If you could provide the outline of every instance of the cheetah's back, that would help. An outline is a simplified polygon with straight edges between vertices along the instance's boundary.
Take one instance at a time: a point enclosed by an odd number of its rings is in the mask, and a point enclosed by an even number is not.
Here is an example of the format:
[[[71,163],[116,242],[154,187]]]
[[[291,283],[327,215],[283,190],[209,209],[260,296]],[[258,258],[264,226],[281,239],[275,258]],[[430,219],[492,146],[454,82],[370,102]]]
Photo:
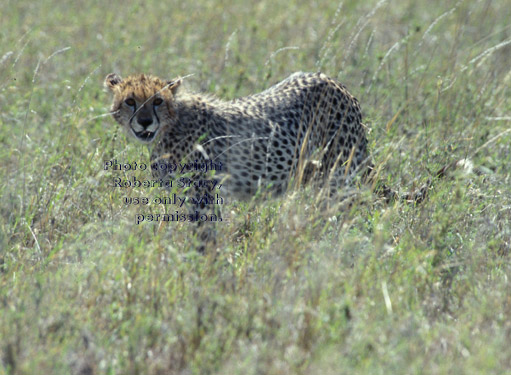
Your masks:
[[[303,178],[302,172],[315,160],[319,166],[318,175],[325,181],[330,178],[331,186],[340,187],[357,171],[366,157],[366,137],[362,124],[359,104],[343,85],[321,73],[295,73],[283,81],[260,93],[227,102],[198,95],[183,94],[175,96],[177,122],[169,127],[153,151],[152,159],[158,159],[165,154],[167,162],[181,162],[184,157],[190,160],[210,160],[223,163],[223,173],[230,176],[225,185],[232,194],[239,198],[249,198],[259,189],[269,187],[278,194],[287,189],[292,177]],[[194,143],[200,144],[199,148],[193,148]]]

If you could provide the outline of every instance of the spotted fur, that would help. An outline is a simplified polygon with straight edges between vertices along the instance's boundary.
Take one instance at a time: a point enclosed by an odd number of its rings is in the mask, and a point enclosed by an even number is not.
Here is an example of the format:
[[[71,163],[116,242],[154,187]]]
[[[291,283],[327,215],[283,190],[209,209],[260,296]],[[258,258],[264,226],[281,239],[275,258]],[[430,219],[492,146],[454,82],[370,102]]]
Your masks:
[[[221,162],[223,166],[221,176],[227,178],[224,185],[231,198],[248,199],[259,190],[269,190],[276,194],[285,192],[292,182],[298,183],[315,178],[335,190],[350,182],[354,175],[367,168],[366,135],[358,102],[341,83],[321,73],[295,73],[283,81],[260,93],[230,101],[222,101],[209,95],[190,93],[179,88],[181,80],[167,81],[143,74],[130,76],[123,80],[116,74],[107,75],[105,85],[113,94],[112,115],[130,134],[142,142],[154,144],[151,157],[152,163],[176,163],[195,160]],[[166,177],[166,172],[156,172],[156,177]]]

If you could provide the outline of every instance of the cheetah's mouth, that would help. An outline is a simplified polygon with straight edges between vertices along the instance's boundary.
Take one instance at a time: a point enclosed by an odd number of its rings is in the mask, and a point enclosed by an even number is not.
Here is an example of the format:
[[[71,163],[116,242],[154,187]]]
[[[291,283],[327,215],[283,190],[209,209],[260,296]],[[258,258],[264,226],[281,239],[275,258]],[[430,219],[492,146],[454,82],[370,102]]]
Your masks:
[[[157,132],[153,132],[145,130],[138,132],[137,132],[132,129],[133,132],[136,138],[141,141],[144,142],[148,143],[152,141],[154,138]]]

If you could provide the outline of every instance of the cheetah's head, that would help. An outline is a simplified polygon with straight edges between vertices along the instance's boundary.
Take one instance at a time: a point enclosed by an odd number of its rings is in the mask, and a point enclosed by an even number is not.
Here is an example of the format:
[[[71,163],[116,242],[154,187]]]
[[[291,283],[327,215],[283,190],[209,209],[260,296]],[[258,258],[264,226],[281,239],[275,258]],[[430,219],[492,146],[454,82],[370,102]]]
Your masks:
[[[113,94],[113,103],[111,109],[112,115],[119,124],[124,127],[138,140],[145,143],[149,143],[153,141],[163,126],[173,122],[175,118],[174,96],[181,82],[179,79],[172,81],[165,81],[153,76],[141,74],[133,75],[123,79],[114,72],[106,76],[104,84]]]

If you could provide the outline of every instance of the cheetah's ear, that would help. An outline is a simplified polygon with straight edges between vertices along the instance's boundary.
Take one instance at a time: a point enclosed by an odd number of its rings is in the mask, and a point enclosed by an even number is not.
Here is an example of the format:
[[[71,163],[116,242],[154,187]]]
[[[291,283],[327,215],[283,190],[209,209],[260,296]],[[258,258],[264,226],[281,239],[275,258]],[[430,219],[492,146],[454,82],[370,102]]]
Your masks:
[[[182,81],[180,78],[176,78],[176,79],[168,81],[167,82],[167,86],[171,91],[174,96],[177,92],[178,87],[180,86]]]
[[[104,82],[104,86],[110,90],[112,91],[114,87],[115,86],[122,82],[122,78],[118,75],[115,73],[111,73],[107,75]]]

